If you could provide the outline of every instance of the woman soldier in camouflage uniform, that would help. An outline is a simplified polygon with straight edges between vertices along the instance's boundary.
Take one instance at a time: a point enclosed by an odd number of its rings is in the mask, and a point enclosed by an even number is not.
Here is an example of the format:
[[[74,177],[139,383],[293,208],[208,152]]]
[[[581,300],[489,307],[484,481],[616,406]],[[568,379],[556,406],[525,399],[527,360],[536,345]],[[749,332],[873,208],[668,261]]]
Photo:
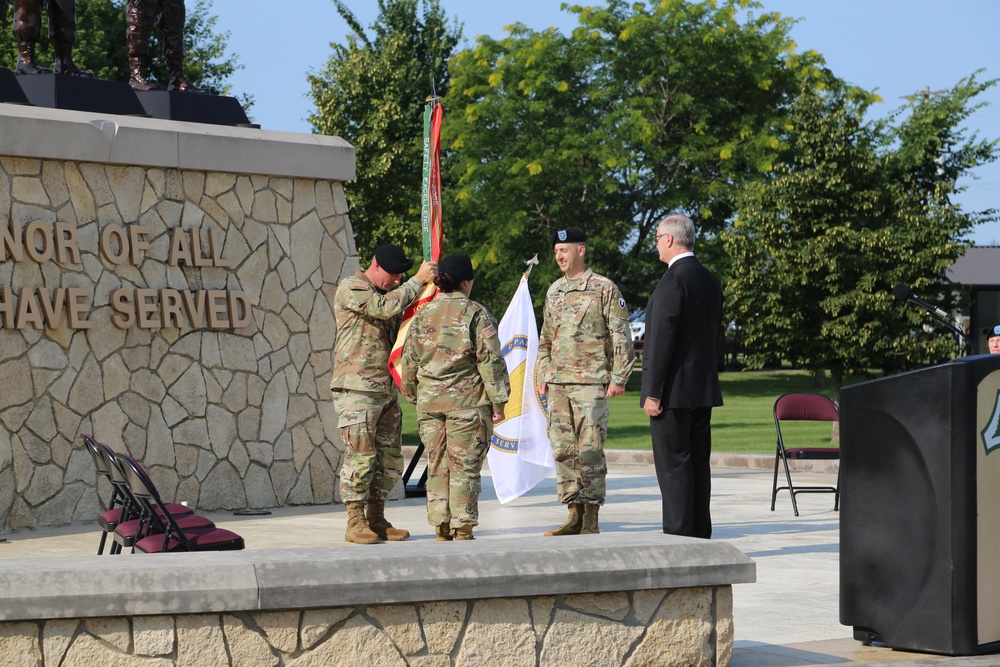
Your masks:
[[[510,391],[509,379],[497,336],[497,322],[483,306],[469,299],[474,276],[469,256],[453,255],[441,260],[435,281],[441,292],[414,316],[402,352],[401,393],[417,407],[419,434],[427,452],[427,507],[429,523],[435,527],[438,541],[473,539],[472,530],[478,523],[478,500],[481,489],[481,470],[495,423],[502,420]]]

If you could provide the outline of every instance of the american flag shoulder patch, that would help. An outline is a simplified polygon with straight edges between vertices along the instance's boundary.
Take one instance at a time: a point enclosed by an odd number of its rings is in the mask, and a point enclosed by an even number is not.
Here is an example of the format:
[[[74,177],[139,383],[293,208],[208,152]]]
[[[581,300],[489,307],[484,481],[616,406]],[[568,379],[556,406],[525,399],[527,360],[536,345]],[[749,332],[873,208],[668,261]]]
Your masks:
[[[496,326],[491,325],[484,329],[483,334],[485,338],[489,338],[493,337],[497,334],[497,330]]]

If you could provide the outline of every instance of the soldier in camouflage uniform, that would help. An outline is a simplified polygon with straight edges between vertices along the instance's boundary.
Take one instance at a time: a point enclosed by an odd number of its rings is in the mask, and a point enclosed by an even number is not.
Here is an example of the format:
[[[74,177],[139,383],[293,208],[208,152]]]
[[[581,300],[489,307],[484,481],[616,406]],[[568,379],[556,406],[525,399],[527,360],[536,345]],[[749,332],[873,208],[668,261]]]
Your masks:
[[[473,539],[472,530],[478,523],[478,500],[481,489],[481,471],[495,423],[504,419],[504,407],[510,395],[509,377],[498,340],[497,322],[483,306],[469,299],[473,281],[473,269],[468,256],[454,255],[442,259],[435,282],[441,290],[432,301],[422,307],[413,320],[403,348],[400,389],[405,398],[416,404],[420,437],[427,451],[427,501],[428,521],[435,528],[438,541]]]
[[[369,268],[343,280],[336,290],[334,312],[337,327],[331,385],[341,436],[346,448],[340,483],[340,494],[348,509],[348,523],[345,540],[368,545],[383,540],[403,540],[410,536],[408,531],[395,528],[384,518],[384,504],[388,494],[402,475],[401,416],[396,387],[389,372],[388,357],[396,337],[403,311],[417,298],[423,286],[433,278],[437,263],[425,261],[415,275],[400,286],[401,276],[414,265],[398,246],[387,244],[378,247]]]
[[[606,399],[623,394],[636,357],[628,326],[625,301],[613,282],[585,266],[586,234],[576,227],[558,231],[553,237],[555,260],[565,275],[553,283],[546,295],[536,368],[540,380],[537,389],[547,400],[548,432],[556,463],[557,489],[560,502],[568,505],[569,517],[563,525],[544,534],[551,535],[599,533],[598,513],[606,494],[606,466],[604,450],[609,412]]]

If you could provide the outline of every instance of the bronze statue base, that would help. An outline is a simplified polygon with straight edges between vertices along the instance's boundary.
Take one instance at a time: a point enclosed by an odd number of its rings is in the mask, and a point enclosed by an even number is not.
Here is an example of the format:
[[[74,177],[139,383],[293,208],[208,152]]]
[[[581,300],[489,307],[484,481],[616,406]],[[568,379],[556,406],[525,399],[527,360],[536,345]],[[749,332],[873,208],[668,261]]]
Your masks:
[[[136,93],[148,116],[160,119],[233,126],[252,127],[259,128],[259,125],[251,124],[238,100],[232,97],[172,91],[148,91]]]
[[[0,102],[5,103],[24,105],[29,105],[31,104],[18,83],[18,77],[10,70],[6,68],[0,68]]]
[[[38,74],[29,76],[18,76],[14,77],[30,103],[34,106],[108,114],[143,116],[148,115],[129,85],[125,83],[54,74]]]

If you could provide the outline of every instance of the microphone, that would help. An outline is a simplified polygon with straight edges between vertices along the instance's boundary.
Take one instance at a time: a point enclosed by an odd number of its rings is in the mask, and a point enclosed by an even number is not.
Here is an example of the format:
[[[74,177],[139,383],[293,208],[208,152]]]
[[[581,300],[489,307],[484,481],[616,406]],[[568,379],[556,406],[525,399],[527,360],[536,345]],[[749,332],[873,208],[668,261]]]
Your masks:
[[[949,320],[950,316],[942,309],[918,297],[908,285],[900,283],[893,288],[893,296],[899,300],[912,302],[943,319]]]

